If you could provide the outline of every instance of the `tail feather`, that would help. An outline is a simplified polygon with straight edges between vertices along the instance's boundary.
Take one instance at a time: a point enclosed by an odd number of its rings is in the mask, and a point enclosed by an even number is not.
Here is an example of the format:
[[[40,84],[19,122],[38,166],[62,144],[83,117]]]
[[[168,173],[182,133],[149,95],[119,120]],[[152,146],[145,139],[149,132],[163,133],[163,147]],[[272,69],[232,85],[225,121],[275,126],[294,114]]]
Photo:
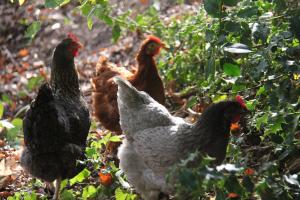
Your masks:
[[[117,94],[118,98],[118,104],[122,104],[126,103],[126,105],[130,107],[133,106],[139,106],[137,105],[146,103],[144,98],[143,97],[146,93],[139,91],[134,87],[126,80],[125,80],[120,77],[114,77],[114,81],[116,82],[118,86],[118,90]],[[147,97],[151,98],[150,96]]]

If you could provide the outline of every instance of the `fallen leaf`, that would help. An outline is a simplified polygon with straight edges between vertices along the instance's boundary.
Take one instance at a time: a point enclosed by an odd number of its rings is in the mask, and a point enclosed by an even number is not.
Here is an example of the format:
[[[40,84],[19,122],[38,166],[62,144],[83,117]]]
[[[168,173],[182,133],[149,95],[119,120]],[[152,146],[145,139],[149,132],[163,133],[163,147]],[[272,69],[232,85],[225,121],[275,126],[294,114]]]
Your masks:
[[[0,177],[4,177],[8,176],[12,174],[12,170],[10,168],[10,163],[5,160],[7,159],[2,159],[0,162]]]
[[[0,139],[0,147],[2,147],[6,145],[5,141],[4,141]]]
[[[20,57],[24,57],[28,55],[29,55],[29,51],[26,49],[22,49],[20,50],[19,50],[18,54]]]
[[[149,0],[140,0],[140,3],[146,5],[149,3]]]
[[[1,190],[11,183],[12,182],[12,178],[9,174],[9,176],[7,176],[1,179],[0,182],[0,188]]]
[[[9,191],[4,191],[0,192],[0,198],[3,197],[1,198],[6,198],[10,196],[13,196],[13,192]]]

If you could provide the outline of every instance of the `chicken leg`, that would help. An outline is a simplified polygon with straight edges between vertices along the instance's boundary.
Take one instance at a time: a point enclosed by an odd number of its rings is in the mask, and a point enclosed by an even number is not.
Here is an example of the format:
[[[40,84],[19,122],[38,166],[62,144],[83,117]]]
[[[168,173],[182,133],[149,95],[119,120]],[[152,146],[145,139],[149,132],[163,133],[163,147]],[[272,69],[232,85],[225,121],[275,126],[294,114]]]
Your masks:
[[[60,192],[61,178],[57,178],[59,179],[56,179],[55,190],[54,197],[53,195],[53,200],[58,200],[59,194]]]

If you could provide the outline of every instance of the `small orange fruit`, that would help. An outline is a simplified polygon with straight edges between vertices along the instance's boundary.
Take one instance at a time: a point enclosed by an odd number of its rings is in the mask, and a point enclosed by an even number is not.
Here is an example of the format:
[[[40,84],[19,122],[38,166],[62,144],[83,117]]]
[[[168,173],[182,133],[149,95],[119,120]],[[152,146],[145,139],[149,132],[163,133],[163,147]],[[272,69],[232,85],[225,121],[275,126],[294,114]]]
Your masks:
[[[110,186],[112,184],[113,180],[113,178],[111,174],[107,169],[106,167],[102,167],[100,170],[99,174],[98,172],[99,178],[99,180],[102,185],[106,186]]]
[[[244,173],[249,176],[253,175],[255,172],[252,168],[247,168]]]
[[[234,198],[238,198],[240,196],[238,194],[234,193],[229,193],[227,196],[227,198],[234,199]]]

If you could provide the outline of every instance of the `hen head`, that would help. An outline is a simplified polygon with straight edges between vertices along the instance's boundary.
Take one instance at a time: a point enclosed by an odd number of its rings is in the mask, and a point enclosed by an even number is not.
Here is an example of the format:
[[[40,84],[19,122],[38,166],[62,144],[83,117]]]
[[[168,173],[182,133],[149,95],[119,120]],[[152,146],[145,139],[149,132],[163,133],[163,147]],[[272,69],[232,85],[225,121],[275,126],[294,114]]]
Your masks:
[[[79,50],[82,46],[79,41],[77,37],[73,34],[72,33],[68,33],[67,38],[64,39],[56,48],[55,53],[60,54],[58,55],[64,56],[70,59],[75,57],[79,54],[78,53]]]
[[[225,111],[225,115],[226,119],[230,121],[231,123],[235,123],[239,121],[242,115],[248,112],[250,110],[248,110],[242,97],[237,95],[235,101],[233,101],[226,107]]]
[[[151,35],[147,37],[147,38],[143,43],[141,49],[142,52],[143,50],[145,54],[150,56],[154,56],[160,53],[160,49],[165,47],[165,44],[157,37]]]

